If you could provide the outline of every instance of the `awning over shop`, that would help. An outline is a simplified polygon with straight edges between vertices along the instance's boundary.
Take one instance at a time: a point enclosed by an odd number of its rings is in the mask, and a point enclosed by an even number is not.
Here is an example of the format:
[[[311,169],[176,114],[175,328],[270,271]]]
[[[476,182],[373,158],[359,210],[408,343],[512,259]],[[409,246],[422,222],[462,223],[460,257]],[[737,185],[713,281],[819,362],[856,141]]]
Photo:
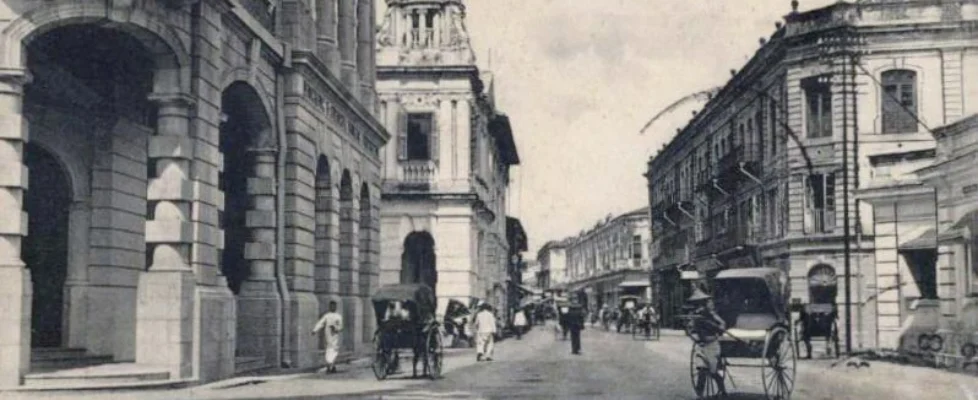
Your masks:
[[[626,281],[619,284],[618,286],[623,288],[638,287],[648,287],[649,285],[649,280],[641,281],[631,280],[633,281]]]
[[[937,243],[937,234],[935,228],[929,228],[916,237],[899,245],[898,247],[899,251],[926,250],[935,250]]]

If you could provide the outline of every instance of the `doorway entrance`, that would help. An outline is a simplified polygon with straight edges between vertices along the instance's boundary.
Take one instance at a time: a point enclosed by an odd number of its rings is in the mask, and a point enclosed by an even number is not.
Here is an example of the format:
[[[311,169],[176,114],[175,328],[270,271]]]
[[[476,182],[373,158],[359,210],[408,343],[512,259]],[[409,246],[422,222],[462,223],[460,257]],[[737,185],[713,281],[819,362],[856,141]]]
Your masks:
[[[32,347],[61,347],[63,339],[64,286],[67,274],[68,250],[68,222],[71,192],[67,175],[59,162],[51,153],[36,145],[28,143],[25,149],[24,162],[30,171],[28,186],[23,205],[30,218],[28,222],[28,235],[23,239],[22,257],[31,274],[33,286],[32,307]]]

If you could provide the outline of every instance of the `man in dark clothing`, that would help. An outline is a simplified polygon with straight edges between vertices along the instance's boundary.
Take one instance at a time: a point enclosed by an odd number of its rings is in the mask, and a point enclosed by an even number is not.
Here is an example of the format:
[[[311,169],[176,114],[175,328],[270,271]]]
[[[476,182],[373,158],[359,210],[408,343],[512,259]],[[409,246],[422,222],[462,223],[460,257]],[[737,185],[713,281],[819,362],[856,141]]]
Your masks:
[[[571,335],[572,354],[579,355],[581,351],[580,333],[584,329],[585,321],[585,317],[583,309],[579,304],[572,304],[569,308],[565,320],[567,329]]]

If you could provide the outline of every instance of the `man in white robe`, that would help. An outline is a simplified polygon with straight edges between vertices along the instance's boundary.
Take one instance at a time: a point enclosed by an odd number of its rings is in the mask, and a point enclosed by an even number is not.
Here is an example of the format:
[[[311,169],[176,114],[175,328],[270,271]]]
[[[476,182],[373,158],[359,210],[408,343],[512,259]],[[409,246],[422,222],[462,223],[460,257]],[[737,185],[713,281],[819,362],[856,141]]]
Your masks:
[[[327,372],[336,372],[335,362],[339,353],[340,341],[340,333],[343,328],[343,316],[337,312],[337,303],[334,301],[330,301],[328,307],[328,312],[324,314],[316,324],[311,334],[315,335],[321,331],[323,332],[323,338],[325,345],[325,360]]]

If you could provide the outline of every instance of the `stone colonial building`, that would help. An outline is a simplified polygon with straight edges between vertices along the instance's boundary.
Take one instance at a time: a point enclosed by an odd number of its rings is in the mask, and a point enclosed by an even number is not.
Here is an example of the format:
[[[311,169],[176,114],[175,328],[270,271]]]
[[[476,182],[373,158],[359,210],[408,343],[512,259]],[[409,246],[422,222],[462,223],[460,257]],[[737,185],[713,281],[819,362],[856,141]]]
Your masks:
[[[554,290],[563,291],[566,285],[569,281],[567,258],[567,248],[571,242],[570,237],[560,241],[550,241],[546,243],[538,250],[536,259],[539,264],[540,274],[538,278],[538,287],[545,290]]]
[[[843,342],[849,337],[853,348],[884,345],[876,331],[899,329],[900,302],[898,291],[890,290],[899,265],[889,252],[881,260],[872,204],[857,201],[856,191],[870,183],[873,163],[891,153],[934,149],[930,128],[951,123],[978,111],[978,35],[978,1],[930,2],[895,0],[839,3],[805,12],[792,10],[771,36],[760,39],[760,48],[663,150],[650,160],[647,174],[652,215],[653,263],[658,280],[656,295],[662,302],[663,314],[674,315],[686,295],[678,270],[694,270],[707,280],[721,269],[757,266],[780,267],[790,275],[792,302],[838,304]],[[887,270],[878,280],[876,270]]]
[[[566,253],[568,277],[568,293],[576,293],[590,309],[595,310],[607,305],[614,308],[618,307],[618,299],[623,295],[635,295],[650,300],[651,294],[649,272],[651,267],[650,248],[649,207],[644,207],[615,217],[609,217],[598,223],[595,227],[568,241]]]
[[[377,39],[379,116],[394,137],[383,150],[381,283],[418,282],[432,286],[439,300],[439,310],[443,312],[449,299],[456,298],[467,304],[472,296],[505,310],[509,247],[507,243],[506,200],[510,167],[520,162],[508,118],[496,109],[492,76],[478,68],[465,25],[465,6],[461,0],[387,0],[388,9]]]
[[[265,0],[3,0],[0,9],[0,220],[0,387],[36,383],[39,369],[56,370],[43,376],[46,384],[58,384],[59,361],[127,363],[123,380],[144,379],[211,381],[253,368],[317,366],[320,361],[317,340],[308,333],[329,299],[340,301],[346,320],[344,351],[362,351],[373,330],[368,297],[378,281],[381,148],[389,137],[375,116],[374,4],[368,0],[269,1]],[[67,375],[66,379],[108,380],[97,367],[83,378]]]

